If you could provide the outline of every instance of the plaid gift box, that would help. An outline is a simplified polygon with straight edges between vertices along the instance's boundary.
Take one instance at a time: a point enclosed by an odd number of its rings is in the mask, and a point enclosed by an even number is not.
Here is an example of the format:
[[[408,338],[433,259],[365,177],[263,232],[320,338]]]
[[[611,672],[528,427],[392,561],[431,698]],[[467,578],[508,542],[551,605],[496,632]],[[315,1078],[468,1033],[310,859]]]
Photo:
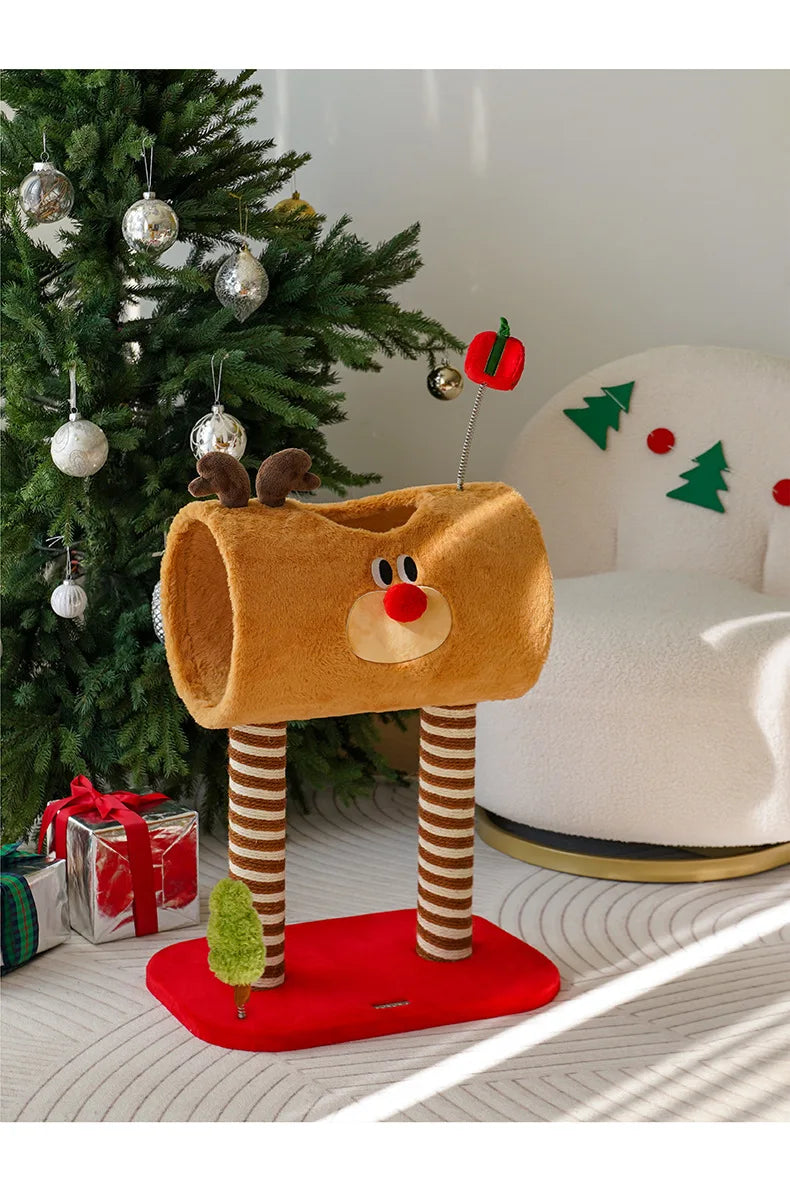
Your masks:
[[[39,953],[65,941],[69,936],[69,923],[65,864],[54,859],[21,850],[18,843],[3,845],[0,862],[0,903],[2,922],[0,933],[3,975],[23,964]]]

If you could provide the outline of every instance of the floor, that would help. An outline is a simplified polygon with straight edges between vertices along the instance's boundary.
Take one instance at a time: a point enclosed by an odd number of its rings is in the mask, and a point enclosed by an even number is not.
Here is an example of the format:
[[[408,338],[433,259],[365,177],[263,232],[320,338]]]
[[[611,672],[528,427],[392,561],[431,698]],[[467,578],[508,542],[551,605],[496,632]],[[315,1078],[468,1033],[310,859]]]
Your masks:
[[[542,870],[508,858],[477,840],[476,911],[532,944],[555,960],[563,977],[561,995],[543,1012],[288,1054],[253,1054],[222,1050],[194,1039],[144,989],[147,958],[179,933],[94,947],[77,936],[4,979],[2,1010],[2,1113],[4,1121],[297,1121],[329,1119],[419,1121],[788,1121],[790,1112],[790,926],[786,924],[695,969],[683,962],[721,933],[787,904],[790,893],[790,866],[748,879],[709,884],[653,885],[591,880]],[[293,921],[411,906],[414,902],[416,799],[414,791],[384,787],[348,809],[322,796],[312,813],[291,818],[288,856],[289,919]],[[206,920],[209,889],[227,870],[222,841],[211,836],[201,843],[202,920]],[[591,1017],[588,1007],[624,979],[644,991]],[[651,963],[668,962],[679,976],[658,986]]]

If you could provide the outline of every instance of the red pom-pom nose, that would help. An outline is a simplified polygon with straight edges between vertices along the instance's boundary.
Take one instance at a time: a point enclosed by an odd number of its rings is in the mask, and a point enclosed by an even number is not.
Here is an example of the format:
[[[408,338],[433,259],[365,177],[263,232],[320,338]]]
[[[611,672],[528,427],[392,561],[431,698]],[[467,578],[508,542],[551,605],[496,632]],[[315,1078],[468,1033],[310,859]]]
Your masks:
[[[419,586],[409,583],[398,583],[390,586],[385,593],[383,603],[385,611],[390,618],[399,622],[413,622],[420,618],[425,611],[428,603],[427,595]]]

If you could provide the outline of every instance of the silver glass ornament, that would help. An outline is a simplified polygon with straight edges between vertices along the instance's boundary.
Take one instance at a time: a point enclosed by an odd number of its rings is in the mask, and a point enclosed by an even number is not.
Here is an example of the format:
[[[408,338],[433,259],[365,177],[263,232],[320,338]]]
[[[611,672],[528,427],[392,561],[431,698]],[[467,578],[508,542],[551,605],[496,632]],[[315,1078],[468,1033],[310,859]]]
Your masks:
[[[211,412],[200,419],[191,430],[190,443],[194,456],[199,459],[211,452],[219,452],[226,453],[238,459],[242,457],[246,448],[247,438],[245,429],[235,417],[225,412],[222,404],[217,402],[213,406]]]
[[[56,587],[51,596],[51,607],[58,616],[69,619],[81,618],[87,606],[88,599],[85,590],[68,577]]]
[[[43,159],[33,165],[33,169],[22,181],[19,187],[20,208],[36,223],[51,223],[59,221],[68,216],[74,203],[74,189],[68,178],[47,160]]]
[[[95,474],[104,464],[108,456],[109,446],[106,436],[101,428],[94,423],[83,419],[77,410],[75,369],[72,365],[69,370],[70,386],[70,407],[69,420],[58,429],[52,438],[50,448],[52,460],[63,473],[76,477],[85,477]]]
[[[124,215],[122,225],[123,236],[127,243],[133,250],[155,256],[161,254],[176,241],[179,229],[178,217],[170,205],[156,197],[155,192],[148,190],[143,193],[143,198],[130,206]]]
[[[431,370],[427,378],[427,387],[432,396],[443,401],[449,401],[459,396],[463,389],[464,382],[462,374],[456,369],[450,366],[446,362]]]
[[[265,301],[269,291],[269,279],[264,269],[245,244],[234,254],[230,255],[220,266],[216,275],[214,287],[216,295],[223,307],[231,308],[238,321],[243,322]]]
[[[160,643],[164,643],[165,639],[163,622],[161,608],[161,580],[156,582],[152,595],[151,608],[153,628],[156,636]]]

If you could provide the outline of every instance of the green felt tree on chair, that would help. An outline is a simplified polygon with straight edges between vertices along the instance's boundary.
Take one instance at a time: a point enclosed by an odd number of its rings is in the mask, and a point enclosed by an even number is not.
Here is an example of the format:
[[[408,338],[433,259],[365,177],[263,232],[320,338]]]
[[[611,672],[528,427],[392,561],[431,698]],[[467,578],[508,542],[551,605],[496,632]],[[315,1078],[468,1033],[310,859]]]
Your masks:
[[[607,449],[608,429],[612,428],[618,431],[621,413],[629,411],[631,397],[635,382],[632,381],[618,386],[602,387],[601,391],[604,396],[584,397],[587,408],[581,409],[566,409],[562,411],[602,450]]]
[[[724,455],[722,442],[720,441],[695,458],[696,467],[682,473],[680,478],[687,480],[686,484],[667,493],[667,497],[673,498],[719,512],[724,514],[725,509],[719,498],[719,492],[729,490],[722,473],[729,470]]]
[[[251,986],[263,973],[266,956],[261,923],[254,909],[252,895],[248,887],[242,881],[227,878],[219,881],[212,891],[209,902],[210,916],[207,928],[207,938],[210,950],[208,958],[209,967],[219,980],[233,987],[238,1018],[246,1018],[245,1007],[251,993]]]

